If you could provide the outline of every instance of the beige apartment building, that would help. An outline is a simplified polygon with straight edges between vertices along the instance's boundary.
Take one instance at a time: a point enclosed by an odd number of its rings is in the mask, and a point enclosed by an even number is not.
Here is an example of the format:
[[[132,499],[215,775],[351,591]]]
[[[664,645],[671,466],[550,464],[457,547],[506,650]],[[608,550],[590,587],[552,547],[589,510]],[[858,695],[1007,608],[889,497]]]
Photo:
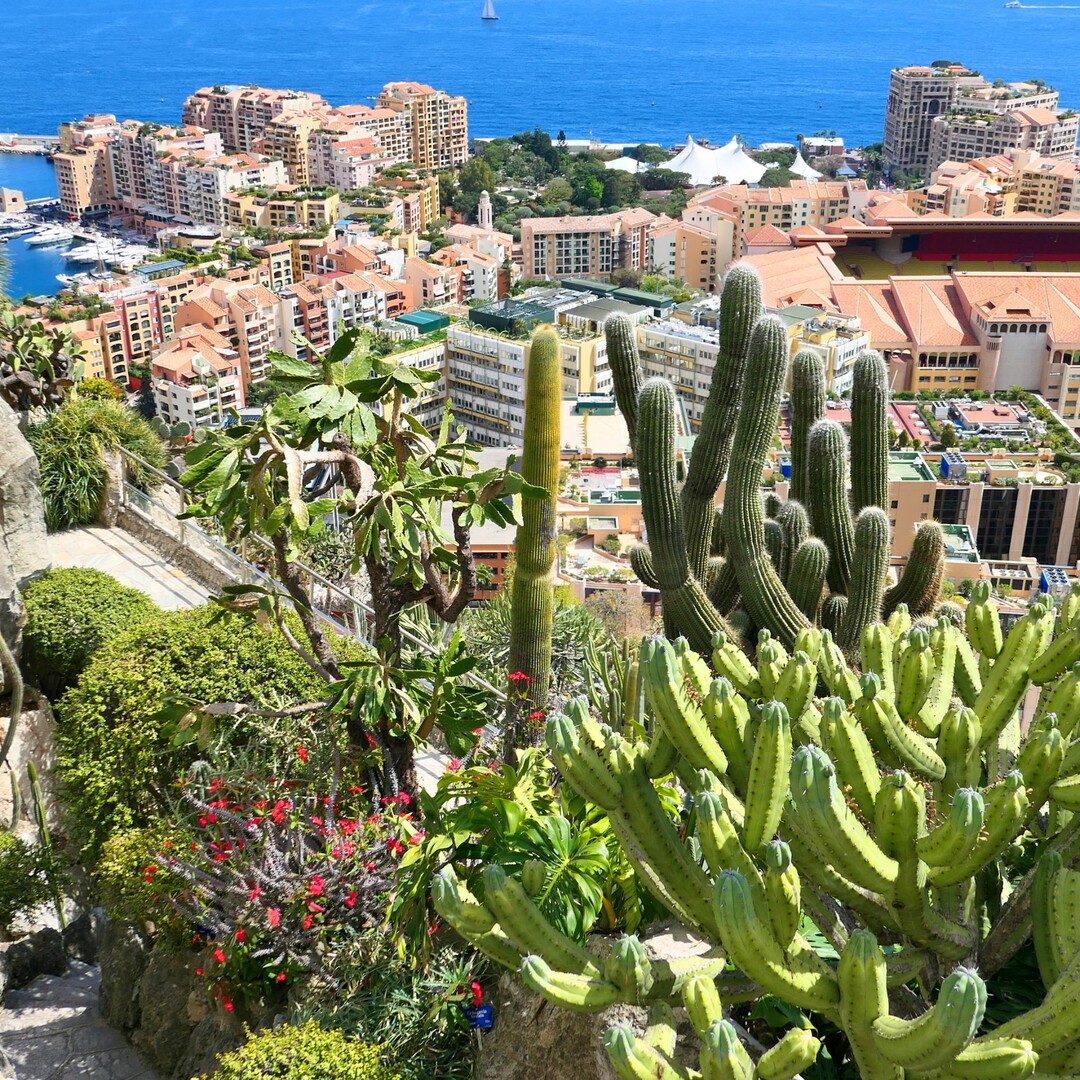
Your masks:
[[[75,217],[108,209],[112,193],[109,153],[110,144],[119,127],[116,117],[110,114],[89,114],[81,120],[62,124],[59,129],[60,152],[54,155],[53,161],[56,172],[61,208],[65,214]]]
[[[524,278],[586,277],[607,280],[614,271],[621,268],[647,269],[649,254],[648,230],[657,217],[645,209],[635,208],[602,215],[543,218],[525,218],[520,222],[523,271]]]
[[[927,165],[931,171],[944,161],[963,161],[1002,154],[1011,149],[1027,150],[1044,157],[1062,159],[1071,158],[1076,149],[1080,118],[1076,113],[1060,113],[1048,108],[1029,107],[1010,110],[999,114],[962,112],[935,118],[932,123]]]
[[[1045,112],[1051,112],[1059,122],[1057,90],[1034,83],[993,84],[978,73],[960,65],[913,65],[892,70],[886,107],[883,147],[890,168],[926,175],[945,160],[961,161],[996,153],[1019,144],[1008,139],[1048,140],[1055,147],[1066,141],[1071,128],[1074,147],[1077,134],[1067,115],[1060,119],[1060,131],[1047,135]],[[995,118],[1016,110],[1033,110],[1036,115],[1012,124],[1000,124],[988,133],[989,120],[982,126],[971,126],[963,114]],[[985,148],[967,152],[978,144]]]
[[[290,184],[306,185],[311,181],[310,154],[312,136],[325,124],[324,114],[314,111],[301,113],[284,113],[267,123],[263,130],[262,136],[255,144],[258,151],[268,157],[284,162]]]
[[[1016,208],[1018,212],[1036,213],[1045,216],[1080,212],[1080,168],[1075,161],[1056,160],[1032,156],[1026,163],[1019,164],[1017,182]]]
[[[416,82],[393,82],[386,85],[377,100],[378,108],[391,110],[401,115],[409,142],[409,159],[419,170],[445,170],[458,168],[468,160],[468,143],[467,100]]]
[[[649,233],[649,251],[648,264],[651,271],[685,283],[688,287],[714,293],[718,285],[718,275],[723,266],[718,266],[716,233],[702,224],[695,224],[688,221],[676,221],[655,226]]]
[[[712,232],[716,239],[716,257],[718,272],[744,252],[748,236],[764,226],[773,226],[785,232],[805,226],[820,227],[857,214],[870,196],[863,181],[817,181],[793,180],[788,187],[755,189],[744,185],[727,185],[706,191],[692,198],[683,213],[683,220]]]
[[[193,326],[180,331],[176,338],[164,345],[153,359],[150,367],[153,395],[158,414],[167,424],[186,423],[193,427],[218,426],[225,420],[227,410],[242,408],[246,402],[239,364],[239,355],[231,343],[218,333],[203,326]]]
[[[328,108],[328,102],[314,93],[249,86],[215,86],[200,88],[184,102],[182,123],[220,133],[225,151],[231,152],[254,152],[268,124],[283,114],[309,113],[318,108]]]

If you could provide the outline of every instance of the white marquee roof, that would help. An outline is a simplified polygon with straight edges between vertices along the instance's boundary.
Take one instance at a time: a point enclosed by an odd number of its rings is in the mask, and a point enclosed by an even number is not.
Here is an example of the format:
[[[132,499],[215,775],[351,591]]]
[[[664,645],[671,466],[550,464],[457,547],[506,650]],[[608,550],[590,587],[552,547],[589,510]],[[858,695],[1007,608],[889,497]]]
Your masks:
[[[694,186],[712,185],[717,176],[723,177],[725,183],[757,183],[767,168],[755,161],[743,151],[735,136],[722,148],[706,148],[695,142],[692,137],[688,137],[686,145],[677,156],[664,166],[672,171],[688,173]]]
[[[816,181],[822,179],[822,174],[813,169],[802,156],[801,151],[798,152],[794,161],[790,168],[792,172],[805,179],[811,181]]]

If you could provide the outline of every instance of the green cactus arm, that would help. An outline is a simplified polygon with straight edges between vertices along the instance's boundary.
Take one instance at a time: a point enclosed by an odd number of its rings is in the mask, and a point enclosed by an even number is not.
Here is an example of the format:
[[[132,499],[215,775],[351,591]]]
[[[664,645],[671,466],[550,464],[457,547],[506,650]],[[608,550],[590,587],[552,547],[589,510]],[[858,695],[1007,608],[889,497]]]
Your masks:
[[[854,528],[848,494],[849,461],[847,439],[841,426],[833,420],[820,420],[811,428],[808,436],[807,505],[814,532],[826,545],[829,551],[828,582],[834,593],[847,594],[854,549]]]
[[[873,1036],[873,1023],[889,1012],[886,966],[885,958],[873,934],[864,928],[853,931],[841,954],[837,970],[837,980],[840,991],[840,1019],[863,1080],[902,1080],[903,1070],[880,1052]]]
[[[725,499],[724,527],[729,556],[734,568],[745,607],[754,623],[770,630],[787,646],[791,645],[800,630],[810,624],[789,596],[766,552],[760,491],[761,477],[774,438],[787,363],[788,337],[782,322],[773,316],[760,319],[752,333],[745,391],[747,405],[739,415]]]
[[[856,656],[861,646],[863,629],[880,619],[882,599],[888,571],[890,551],[889,522],[884,512],[875,506],[867,506],[859,513],[854,530],[855,555],[853,559],[847,607],[837,635],[837,643],[847,656]]]
[[[767,517],[763,522],[765,546],[773,566],[778,576],[783,581],[782,574],[785,562],[785,538],[783,529],[778,521]]]
[[[724,946],[730,957],[742,971],[768,991],[801,1008],[814,1009],[834,1017],[840,994],[833,971],[810,950],[784,950],[772,935],[771,929],[755,908],[750,887],[745,877],[736,871],[725,871],[717,880],[715,892],[716,916]]]
[[[521,671],[530,677],[528,704],[533,711],[546,709],[551,669],[552,630],[554,607],[553,573],[556,555],[556,505],[559,482],[562,375],[560,338],[551,327],[543,327],[532,338],[526,375],[524,443],[520,471],[524,480],[548,492],[544,498],[522,500],[521,521],[515,545],[516,560],[512,591],[511,618],[508,671]],[[523,717],[517,716],[507,737],[517,743],[524,733]]]
[[[644,545],[636,545],[630,549],[630,562],[632,570],[641,582],[648,587],[654,589],[659,589],[660,585],[656,575],[651,553],[648,547]]]
[[[612,376],[616,402],[626,424],[631,448],[637,454],[638,399],[643,382],[642,368],[638,350],[635,325],[626,315],[618,313],[608,318],[604,324],[607,357]]]
[[[730,269],[724,279],[720,301],[719,345],[708,397],[703,411],[699,435],[696,439],[681,496],[686,528],[689,564],[693,575],[702,581],[711,545],[711,533],[714,522],[713,500],[728,469],[733,438],[741,406],[752,330],[762,312],[762,288],[758,273],[748,264],[739,264]]]
[[[780,567],[781,578],[791,592],[791,569],[796,554],[800,547],[810,536],[810,522],[808,513],[803,503],[790,499],[779,510],[776,519],[782,530],[783,538],[783,560]]]
[[[597,975],[585,975],[553,969],[540,955],[528,955],[521,961],[520,974],[526,986],[552,1003],[569,1010],[589,1013],[596,1012],[608,1007],[621,999],[620,989]]]
[[[753,1064],[732,1023],[724,1019],[718,1019],[701,1035],[702,1043],[699,1059],[702,1080],[752,1080],[754,1073]]]
[[[907,564],[897,584],[886,591],[882,612],[883,617],[887,619],[900,604],[906,604],[912,616],[918,617],[932,613],[940,599],[944,573],[945,547],[943,530],[937,522],[922,522],[917,530]]]
[[[616,1024],[609,1028],[604,1037],[604,1044],[610,1061],[620,1080],[690,1080],[691,1074],[681,1066],[674,1065],[667,1057],[643,1040],[635,1036],[632,1029],[627,1024]],[[695,1078],[701,1074],[694,1073]]]
[[[791,456],[792,466],[790,498],[804,502],[809,498],[809,432],[816,422],[824,417],[826,405],[826,377],[822,360],[816,353],[809,350],[800,350],[793,358],[791,372]]]
[[[708,597],[711,603],[721,615],[728,615],[740,600],[738,580],[730,558],[723,558],[723,564],[713,578],[708,587]]]
[[[888,417],[888,366],[880,353],[867,349],[857,357],[854,365],[851,404],[852,459],[851,463],[852,509],[857,516],[864,508],[873,506],[883,510],[888,507],[889,422]]]
[[[663,595],[666,623],[679,635],[685,635],[697,652],[706,652],[716,630],[725,628],[722,618],[709,602],[700,584],[690,572],[682,511],[675,478],[675,395],[671,384],[661,379],[649,379],[639,395],[639,445],[637,454],[641,481],[642,511],[649,533],[649,545],[655,578]]]

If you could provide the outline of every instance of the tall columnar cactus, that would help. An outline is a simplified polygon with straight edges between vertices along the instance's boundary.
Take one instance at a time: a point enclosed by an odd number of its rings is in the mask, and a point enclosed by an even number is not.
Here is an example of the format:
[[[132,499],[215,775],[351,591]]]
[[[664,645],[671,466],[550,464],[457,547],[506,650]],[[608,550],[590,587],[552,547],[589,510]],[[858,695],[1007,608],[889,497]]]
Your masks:
[[[823,362],[817,354],[808,350],[800,350],[793,359],[791,371],[791,437],[792,455],[791,498],[805,503],[809,500],[808,485],[808,439],[814,424],[825,417],[826,393],[826,380]]]
[[[758,275],[747,267],[736,266],[727,276],[722,294],[719,345],[708,398],[703,411],[701,426],[681,493],[691,572],[701,580],[709,553],[715,494],[727,471],[741,403],[752,330],[762,313],[762,290]]]
[[[649,546],[652,574],[663,594],[665,619],[669,626],[684,629],[696,647],[704,647],[714,632],[724,626],[721,616],[710,602],[701,583],[690,572],[682,507],[675,478],[675,396],[670,383],[661,379],[650,379],[643,387],[638,400],[639,424],[638,458],[643,515],[649,524]]]
[[[884,512],[876,506],[865,506],[858,516],[853,532],[855,553],[852,562],[852,572],[847,606],[837,639],[838,644],[845,652],[853,655],[860,646],[864,630],[881,619],[882,599],[888,574],[890,553],[889,522]]]
[[[763,518],[760,491],[763,470],[775,445],[780,397],[787,376],[788,337],[775,318],[761,316],[761,288],[753,269],[742,264],[729,271],[721,295],[720,350],[699,434],[680,490],[673,435],[664,421],[662,449],[644,423],[645,389],[629,322],[612,318],[607,324],[608,350],[618,402],[626,420],[643,479],[643,515],[650,543],[664,546],[662,571],[655,553],[634,551],[631,562],[642,581],[661,590],[668,633],[685,636],[699,649],[724,617],[732,628],[769,629],[787,649],[813,618],[838,630],[850,606],[849,628],[864,610],[880,609],[882,597],[847,604],[854,559],[854,516],[866,506],[885,508],[888,490],[887,368],[877,353],[860,354],[854,372],[850,466],[847,440],[839,425],[824,419],[826,383],[821,359],[808,351],[797,355],[792,368],[792,482],[788,509],[774,492],[767,497],[767,523]],[[925,539],[903,592],[920,615],[932,611],[939,597],[933,583],[941,574],[944,553]],[[825,547],[828,594],[819,593],[815,579],[823,564],[821,548],[809,548],[801,561],[796,558],[810,531]],[[726,471],[727,485],[722,515],[713,504]],[[682,516],[677,525],[671,511],[678,500]],[[808,516],[791,507],[802,502]],[[862,583],[879,581],[873,574]]]
[[[811,429],[807,443],[809,459],[807,470],[809,508],[815,534],[823,540],[830,553],[828,576],[830,587],[834,592],[847,593],[854,548],[854,528],[848,495],[848,441],[842,427],[834,421],[821,420]]]
[[[510,672],[524,672],[530,679],[527,701],[531,711],[545,709],[550,678],[554,597],[553,573],[556,555],[556,502],[558,494],[561,433],[560,420],[562,382],[560,342],[555,330],[544,326],[532,338],[526,379],[524,443],[520,471],[525,481],[548,492],[546,498],[522,499],[522,522],[517,531],[515,572],[512,587],[511,632],[508,664]],[[519,715],[507,726],[512,745],[521,743],[522,723]]]
[[[703,944],[693,957],[662,960],[636,936],[622,937],[602,960],[550,924],[524,886],[497,867],[485,869],[480,900],[447,868],[435,882],[435,908],[465,937],[557,1006],[593,1012],[621,1002],[650,1008],[644,1035],[615,1024],[603,1040],[619,1077],[788,1079],[812,1066],[821,1044],[811,1031],[792,1030],[762,1056],[741,1046],[722,1008],[770,994],[839,1028],[848,1044],[830,1043],[834,1063],[846,1057],[866,1080],[901,1080],[906,1075],[962,1080],[1014,1080],[1075,1076],[1080,1058],[1080,752],[1066,743],[1080,727],[1080,676],[1076,669],[1080,597],[1057,613],[1041,598],[1004,635],[977,597],[970,641],[947,620],[915,624],[901,605],[887,623],[867,624],[860,643],[861,679],[828,634],[806,627],[790,652],[767,632],[760,635],[756,666],[726,634],[717,634],[710,664],[681,641],[648,638],[628,671],[644,689],[644,710],[620,731],[596,719],[581,698],[548,722],[547,743],[564,781],[608,819],[611,836],[656,902]],[[1004,1023],[987,1008],[987,984],[1030,938],[1046,995],[1040,1003]],[[687,1068],[671,1010],[682,1005],[696,1037],[700,1069]],[[883,512],[871,506],[859,513],[857,532],[877,545]],[[1033,686],[1041,688],[1033,719],[1019,731],[1017,707]],[[830,963],[814,943],[823,933],[840,959]],[[667,792],[676,782],[684,792],[681,810],[673,810]],[[848,606],[862,604],[858,583]]]
[[[942,588],[945,552],[944,532],[938,523],[929,521],[919,524],[906,565],[898,583],[886,592],[883,607],[883,616],[888,617],[901,604],[906,605],[912,616],[918,617],[926,615],[933,611],[939,600]]]
[[[776,317],[764,317],[757,322],[752,335],[751,350],[754,359],[746,377],[746,398],[753,403],[739,412],[725,502],[723,524],[728,552],[748,615],[759,626],[773,630],[788,645],[808,622],[787,592],[766,551],[761,496],[761,477],[777,426],[787,367],[788,339],[784,324]]]
[[[851,402],[852,436],[851,475],[853,512],[857,514],[865,507],[874,505],[884,510],[888,505],[888,458],[890,442],[890,431],[888,417],[888,367],[880,353],[867,349],[857,357],[854,367]]]

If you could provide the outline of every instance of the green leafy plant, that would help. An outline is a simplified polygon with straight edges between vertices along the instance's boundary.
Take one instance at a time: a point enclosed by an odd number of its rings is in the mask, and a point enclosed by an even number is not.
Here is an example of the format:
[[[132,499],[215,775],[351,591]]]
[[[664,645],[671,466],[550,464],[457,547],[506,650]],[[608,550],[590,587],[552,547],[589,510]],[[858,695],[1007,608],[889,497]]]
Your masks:
[[[67,392],[82,374],[83,364],[71,333],[63,329],[47,329],[44,324],[25,314],[17,314],[6,305],[0,294],[0,397],[16,411],[24,411],[38,407],[55,407],[63,401]]]
[[[99,515],[106,482],[102,450],[124,447],[158,470],[165,465],[166,457],[161,441],[140,417],[117,401],[72,398],[27,432],[27,438],[40,460],[41,486],[47,527],[51,533],[92,523]],[[152,487],[150,475],[140,477],[136,469],[135,482]]]
[[[100,646],[76,685],[57,702],[57,769],[64,786],[72,835],[92,862],[104,841],[116,830],[151,824],[167,807],[176,778],[186,772],[200,750],[198,742],[174,746],[175,727],[162,721],[162,703],[168,696],[189,695],[200,700],[281,709],[312,703],[310,710],[276,720],[276,739],[239,709],[218,719],[226,743],[233,748],[258,743],[265,766],[280,765],[294,753],[295,733],[317,709],[326,686],[277,634],[252,624],[212,622],[217,613],[208,608],[188,613],[161,612]]]
[[[41,849],[37,846],[31,846],[10,832],[0,832],[0,929],[7,933],[15,919],[20,915],[28,914],[51,899],[52,894]]]
[[[242,1047],[219,1056],[220,1065],[214,1073],[205,1075],[202,1080],[400,1080],[401,1073],[383,1064],[382,1047],[349,1039],[342,1032],[323,1028],[314,1020],[298,1026],[285,1025],[250,1035]]]
[[[108,574],[90,568],[57,568],[29,584],[24,592],[27,620],[23,635],[23,663],[27,676],[36,683],[47,696],[54,699],[73,685],[96,651],[103,643],[161,610],[144,594],[121,584]]]
[[[414,968],[395,953],[385,934],[377,931],[341,941],[328,958],[337,987],[316,981],[311,987],[295,1020],[317,1019],[324,1026],[339,1029],[355,1039],[383,1044],[385,1056],[404,1080],[473,1080],[475,1046],[464,1010],[474,999],[474,991],[488,966],[485,958],[470,949],[438,944],[421,968]]]

